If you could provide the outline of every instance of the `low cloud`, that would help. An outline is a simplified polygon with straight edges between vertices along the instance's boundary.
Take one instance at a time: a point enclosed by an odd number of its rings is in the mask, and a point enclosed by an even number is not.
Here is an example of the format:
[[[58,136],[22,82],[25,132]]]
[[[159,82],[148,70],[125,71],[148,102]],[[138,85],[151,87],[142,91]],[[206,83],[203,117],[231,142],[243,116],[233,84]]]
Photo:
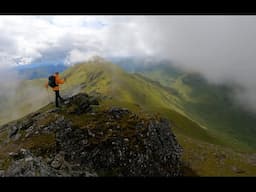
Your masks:
[[[242,87],[243,91],[233,96],[244,106],[256,111],[256,87],[255,83],[256,61],[256,16],[17,16],[0,16],[0,67],[10,65],[17,63],[42,62],[61,63],[72,64],[87,59],[97,54],[103,57],[139,57],[161,59],[168,59],[174,64],[186,70],[201,72],[211,83],[221,84],[232,83]]]
[[[34,84],[26,82],[18,73],[10,68],[6,67],[1,67],[0,70],[0,109],[1,107],[0,116],[0,124],[2,124],[21,117],[29,113],[34,111],[50,102],[47,98],[47,92],[44,87],[44,84]]]

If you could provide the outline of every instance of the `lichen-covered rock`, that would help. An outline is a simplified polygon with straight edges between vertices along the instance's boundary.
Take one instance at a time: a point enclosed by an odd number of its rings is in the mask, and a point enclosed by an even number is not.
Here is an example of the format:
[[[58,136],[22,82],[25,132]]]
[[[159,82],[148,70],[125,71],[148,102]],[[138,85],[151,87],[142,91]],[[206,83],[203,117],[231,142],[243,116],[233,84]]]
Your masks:
[[[176,176],[181,175],[181,156],[182,150],[171,130],[169,122],[163,119],[157,120],[152,118],[147,120],[147,125],[143,125],[143,120],[138,118],[133,126],[127,124],[127,128],[122,126],[123,120],[128,121],[130,116],[133,118],[137,116],[125,109],[115,107],[97,116],[103,116],[107,121],[112,117],[117,118],[117,115],[120,122],[116,124],[115,120],[107,122],[105,127],[97,128],[79,129],[72,129],[65,131],[69,128],[57,129],[56,136],[60,148],[66,152],[66,158],[70,161],[79,162],[81,166],[86,165],[105,175],[139,176]],[[124,135],[129,131],[134,133],[131,135]],[[106,129],[107,126],[112,127],[112,129]]]
[[[167,120],[151,115],[140,116],[126,109],[117,107],[112,107],[106,111],[98,110],[94,111],[92,105],[98,105],[97,101],[86,94],[78,94],[66,99],[63,109],[59,110],[50,110],[32,114],[22,120],[22,121],[5,126],[5,129],[10,130],[8,136],[12,135],[11,138],[17,134],[16,140],[9,141],[25,148],[8,154],[8,167],[6,162],[5,164],[6,169],[1,172],[1,176],[83,176],[87,177],[92,176],[177,176],[181,175],[181,159],[182,149],[171,130],[171,125]],[[7,143],[0,147],[4,147],[8,145]]]

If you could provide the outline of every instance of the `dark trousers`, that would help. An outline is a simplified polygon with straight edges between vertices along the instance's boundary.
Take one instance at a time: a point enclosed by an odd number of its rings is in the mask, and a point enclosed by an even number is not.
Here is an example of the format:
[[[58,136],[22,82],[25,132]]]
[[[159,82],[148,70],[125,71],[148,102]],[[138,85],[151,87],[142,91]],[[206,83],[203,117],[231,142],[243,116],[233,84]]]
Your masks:
[[[58,99],[62,100],[61,101],[65,100],[60,96],[59,91],[60,90],[56,90],[55,93],[55,99],[56,107],[59,107],[59,104]]]

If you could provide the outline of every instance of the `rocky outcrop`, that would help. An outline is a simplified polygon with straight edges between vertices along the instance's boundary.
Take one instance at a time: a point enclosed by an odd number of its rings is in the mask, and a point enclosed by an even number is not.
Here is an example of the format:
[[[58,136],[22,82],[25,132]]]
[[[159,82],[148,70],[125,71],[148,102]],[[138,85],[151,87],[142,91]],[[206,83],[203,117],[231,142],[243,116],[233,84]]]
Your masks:
[[[94,109],[94,105],[99,105],[99,102],[86,94],[80,94],[67,98],[62,109],[51,109],[32,114],[18,122],[13,122],[1,128],[9,131],[8,140],[0,144],[2,148],[16,144],[23,147],[13,152],[9,152],[7,159],[4,160],[5,164],[4,169],[0,170],[1,176],[178,176],[182,175],[181,170],[181,159],[182,149],[178,143],[171,129],[171,124],[163,118],[151,115],[138,115],[124,108],[114,107],[104,110]],[[15,138],[18,134],[19,138]]]

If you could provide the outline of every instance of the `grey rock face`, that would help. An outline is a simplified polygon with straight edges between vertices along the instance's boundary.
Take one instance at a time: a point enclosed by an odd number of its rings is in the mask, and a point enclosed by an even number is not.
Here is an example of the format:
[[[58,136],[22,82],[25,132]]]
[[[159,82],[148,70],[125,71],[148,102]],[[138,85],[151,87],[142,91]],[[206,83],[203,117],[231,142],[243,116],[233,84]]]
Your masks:
[[[10,130],[9,131],[9,138],[14,137],[12,136],[16,135],[19,130],[20,129],[16,126],[12,126]]]
[[[166,120],[163,119],[159,121],[151,120],[143,133],[137,135],[137,145],[132,148],[131,147],[129,138],[113,137],[103,142],[96,145],[91,144],[89,141],[95,139],[97,135],[101,136],[102,132],[96,133],[90,130],[86,130],[78,129],[67,132],[62,130],[57,132],[56,135],[60,148],[65,151],[67,159],[78,163],[82,166],[86,165],[93,169],[110,174],[126,176],[177,176],[181,175],[181,158],[182,150],[171,130],[170,123]],[[127,115],[135,117],[132,113],[125,109],[114,108],[106,112],[106,119],[109,117],[120,117]],[[139,134],[141,129],[138,125],[137,131]],[[117,126],[116,130],[121,128]],[[141,150],[135,150],[139,148]]]

